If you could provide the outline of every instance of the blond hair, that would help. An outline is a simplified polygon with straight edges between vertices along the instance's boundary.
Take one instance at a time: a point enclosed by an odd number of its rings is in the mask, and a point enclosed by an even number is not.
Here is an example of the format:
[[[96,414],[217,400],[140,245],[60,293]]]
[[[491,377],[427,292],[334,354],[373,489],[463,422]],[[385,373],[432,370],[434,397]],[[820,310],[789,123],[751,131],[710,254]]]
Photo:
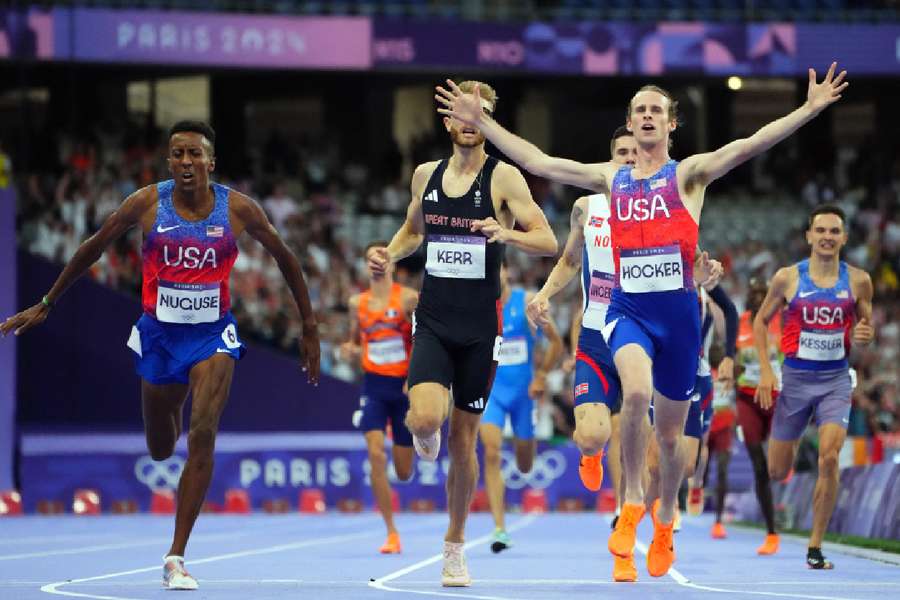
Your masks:
[[[474,93],[474,89],[477,84],[479,87],[480,97],[490,103],[492,110],[495,110],[498,97],[493,87],[486,83],[473,80],[468,80],[457,84],[462,92],[468,94]]]
[[[626,119],[630,118],[634,98],[640,93],[649,91],[658,93],[668,99],[668,117],[669,121],[674,122],[678,125],[678,102],[670,92],[658,86],[650,84],[642,87],[638,90],[629,102],[626,112]]]

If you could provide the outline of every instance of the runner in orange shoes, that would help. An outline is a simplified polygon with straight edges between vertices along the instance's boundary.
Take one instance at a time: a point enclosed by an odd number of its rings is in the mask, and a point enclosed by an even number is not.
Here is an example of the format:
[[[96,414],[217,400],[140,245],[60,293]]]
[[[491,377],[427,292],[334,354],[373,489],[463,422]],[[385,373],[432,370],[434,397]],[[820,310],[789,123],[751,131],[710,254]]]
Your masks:
[[[394,522],[391,495],[392,491],[387,472],[388,458],[385,448],[386,430],[390,421],[392,437],[392,460],[397,478],[406,482],[412,475],[413,461],[412,435],[403,422],[410,403],[404,389],[408,368],[412,334],[412,314],[417,304],[418,294],[413,290],[393,281],[393,270],[390,266],[382,274],[369,269],[369,287],[364,292],[351,296],[348,302],[351,321],[349,340],[342,345],[341,352],[349,360],[355,358],[360,361],[364,373],[361,394],[358,427],[365,436],[371,470],[371,487],[376,504],[382,515],[388,534],[387,540],[380,548],[381,554],[395,554],[401,551],[400,539]],[[375,241],[368,244],[364,252],[366,259],[387,245],[387,241]]]

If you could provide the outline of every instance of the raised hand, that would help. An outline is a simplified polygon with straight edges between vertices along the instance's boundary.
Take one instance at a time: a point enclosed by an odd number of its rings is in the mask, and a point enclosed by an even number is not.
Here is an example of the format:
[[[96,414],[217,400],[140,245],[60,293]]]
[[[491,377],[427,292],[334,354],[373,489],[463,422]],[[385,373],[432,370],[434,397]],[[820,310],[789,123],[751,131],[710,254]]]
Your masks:
[[[441,86],[436,86],[435,98],[441,106],[437,108],[437,113],[456,119],[474,127],[478,127],[485,115],[483,110],[479,84],[474,85],[473,94],[465,94],[454,81],[447,79],[448,90]]]
[[[837,68],[837,63],[833,62],[828,70],[822,83],[817,83],[817,78],[815,70],[811,68],[808,70],[809,78],[807,104],[813,111],[817,113],[840,99],[842,93],[850,83],[844,80],[847,74],[846,70],[841,71],[835,78],[835,72]]]
[[[38,303],[29,308],[14,315],[6,319],[0,326],[0,332],[4,337],[12,331],[17,337],[31,328],[44,322],[49,314],[50,307],[42,303]]]

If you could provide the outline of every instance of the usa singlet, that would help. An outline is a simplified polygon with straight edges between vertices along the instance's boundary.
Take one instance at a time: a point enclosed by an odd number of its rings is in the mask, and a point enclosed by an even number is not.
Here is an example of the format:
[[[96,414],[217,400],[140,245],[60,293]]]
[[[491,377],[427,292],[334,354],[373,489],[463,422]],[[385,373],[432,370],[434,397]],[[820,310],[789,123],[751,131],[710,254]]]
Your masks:
[[[610,187],[612,199],[610,221],[617,278],[611,301],[604,333],[614,355],[624,345],[635,343],[642,347],[653,362],[653,386],[667,397],[676,400],[687,400],[693,394],[700,342],[700,327],[697,295],[693,282],[693,266],[698,235],[698,226],[681,199],[676,175],[678,162],[670,160],[654,174],[644,179],[632,179],[632,167],[624,166],[616,174]]]
[[[144,313],[132,329],[127,345],[134,352],[136,372],[144,379],[153,384],[188,383],[190,370],[196,364],[219,353],[238,359],[244,355],[245,347],[238,336],[235,319],[230,312],[229,275],[238,253],[229,218],[229,189],[224,185],[210,184],[214,194],[214,208],[206,218],[198,221],[188,221],[179,216],[173,202],[174,180],[157,183],[158,203],[156,219],[142,245],[143,265],[142,305]]]
[[[187,221],[179,216],[173,203],[174,180],[168,180],[157,185],[159,199],[156,220],[152,229],[147,235],[142,245],[143,265],[143,278],[142,295],[144,312],[161,322],[190,324],[216,322],[230,310],[229,275],[239,252],[229,222],[228,200],[229,188],[219,184],[211,183],[215,196],[214,209],[206,219],[199,221]]]
[[[809,273],[809,261],[807,259],[797,264],[799,278],[797,291],[785,310],[783,320],[782,351],[785,357],[784,364],[792,368],[814,370],[844,369],[848,367],[847,357],[849,351],[851,330],[855,320],[855,305],[847,265],[841,260],[837,281],[834,287],[826,289],[816,286]]]

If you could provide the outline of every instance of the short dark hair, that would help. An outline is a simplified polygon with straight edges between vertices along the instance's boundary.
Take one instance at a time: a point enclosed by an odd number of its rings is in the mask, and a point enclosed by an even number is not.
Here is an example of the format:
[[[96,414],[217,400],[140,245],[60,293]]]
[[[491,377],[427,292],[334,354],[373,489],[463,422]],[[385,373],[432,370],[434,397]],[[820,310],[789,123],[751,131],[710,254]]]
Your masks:
[[[611,139],[610,144],[610,155],[614,157],[616,141],[618,139],[621,137],[630,136],[634,136],[633,132],[629,131],[625,125],[620,125],[614,132]]]
[[[836,215],[841,219],[842,225],[846,225],[846,216],[844,211],[836,205],[830,204],[823,204],[814,208],[809,217],[808,222],[808,230],[812,228],[813,222],[816,216],[823,214],[832,214]]]
[[[375,240],[368,243],[364,250],[363,257],[367,256],[369,250],[373,248],[380,247],[388,248],[389,242],[384,240]]]
[[[192,132],[202,134],[209,142],[214,149],[216,135],[214,130],[208,123],[197,120],[182,120],[175,123],[169,130],[169,139],[175,134],[182,132]]]

